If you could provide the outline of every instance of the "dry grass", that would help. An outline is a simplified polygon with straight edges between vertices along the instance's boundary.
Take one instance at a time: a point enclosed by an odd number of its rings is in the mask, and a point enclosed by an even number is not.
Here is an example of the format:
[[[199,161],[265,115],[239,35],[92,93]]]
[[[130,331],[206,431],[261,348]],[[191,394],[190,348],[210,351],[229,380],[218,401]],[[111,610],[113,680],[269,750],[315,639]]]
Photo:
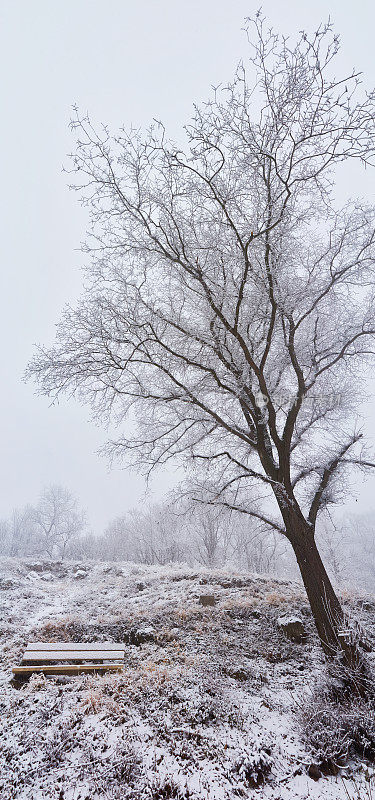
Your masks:
[[[253,609],[259,607],[259,599],[253,596],[249,597],[243,597],[229,598],[220,602],[220,609],[226,611],[237,611],[239,612]]]
[[[264,603],[270,606],[276,607],[279,606],[284,606],[288,604],[288,600],[283,593],[274,591],[267,594],[264,599]]]
[[[84,714],[96,714],[104,712],[106,716],[115,717],[121,713],[121,705],[112,698],[107,697],[102,690],[92,691],[94,690],[90,690],[85,693],[80,703],[80,707]]]
[[[180,606],[174,609],[172,619],[173,617],[177,625],[182,625],[186,623],[191,621],[201,614],[201,608],[197,605],[191,605],[187,606]]]

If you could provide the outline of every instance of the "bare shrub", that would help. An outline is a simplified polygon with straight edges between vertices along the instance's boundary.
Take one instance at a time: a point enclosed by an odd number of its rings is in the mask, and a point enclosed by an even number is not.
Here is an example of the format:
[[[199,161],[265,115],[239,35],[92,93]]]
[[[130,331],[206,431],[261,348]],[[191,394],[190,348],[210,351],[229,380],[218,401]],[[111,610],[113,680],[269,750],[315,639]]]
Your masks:
[[[350,756],[357,756],[375,761],[375,707],[373,701],[353,697],[339,703],[335,698],[335,689],[330,688],[325,691],[318,691],[301,710],[300,715],[304,741],[311,750],[322,771],[329,772],[344,764]]]
[[[256,746],[250,751],[244,751],[235,763],[235,769],[242,781],[252,788],[256,788],[263,784],[270,772],[272,767],[271,751],[269,747],[262,748]]]
[[[113,778],[123,784],[133,785],[140,774],[140,759],[132,746],[126,740],[117,744],[114,754]]]
[[[190,796],[190,792],[186,789],[181,788],[174,780],[172,777],[166,777],[163,781],[154,783],[151,788],[151,800],[187,800]]]

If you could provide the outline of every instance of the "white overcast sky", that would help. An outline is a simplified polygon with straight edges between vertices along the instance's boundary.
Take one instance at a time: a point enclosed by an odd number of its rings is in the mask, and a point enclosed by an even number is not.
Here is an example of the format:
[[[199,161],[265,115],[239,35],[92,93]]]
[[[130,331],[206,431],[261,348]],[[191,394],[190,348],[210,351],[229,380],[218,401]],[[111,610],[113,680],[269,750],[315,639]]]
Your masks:
[[[63,306],[77,296],[81,283],[79,246],[85,231],[85,216],[74,194],[67,191],[67,177],[61,170],[73,145],[68,127],[72,104],[115,129],[121,125],[145,126],[155,117],[162,119],[173,137],[191,114],[192,103],[207,98],[210,86],[229,81],[240,58],[246,59],[248,46],[242,29],[244,18],[255,13],[261,2],[237,0],[91,0],[0,0],[1,112],[1,284],[1,407],[0,516],[7,516],[14,507],[34,502],[43,486],[59,482],[75,493],[88,511],[92,529],[99,532],[109,520],[142,501],[145,490],[144,480],[119,468],[111,469],[95,452],[105,440],[105,430],[90,423],[89,410],[70,400],[50,408],[48,399],[35,395],[33,386],[22,383],[22,374],[36,342],[50,343]],[[342,39],[341,68],[350,71],[353,66],[364,71],[368,85],[375,84],[374,51],[374,13],[372,0],[289,1],[263,0],[262,7],[272,26],[286,34],[316,27],[330,15]],[[360,490],[360,504],[349,501],[348,508],[375,510],[375,476]],[[353,174],[354,194],[373,195],[374,176]],[[157,498],[170,481],[170,474],[158,477],[154,489]],[[375,431],[370,404],[368,430]]]

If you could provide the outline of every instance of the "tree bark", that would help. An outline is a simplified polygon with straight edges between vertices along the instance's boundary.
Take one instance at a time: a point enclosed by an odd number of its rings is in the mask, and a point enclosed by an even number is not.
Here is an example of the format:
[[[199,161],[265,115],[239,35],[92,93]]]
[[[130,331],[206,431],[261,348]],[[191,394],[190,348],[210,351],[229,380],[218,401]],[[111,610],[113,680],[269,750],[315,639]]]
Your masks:
[[[367,694],[368,688],[369,676],[367,664],[358,642],[354,641],[347,629],[347,621],[339,600],[328,576],[316,545],[313,532],[301,515],[290,515],[284,511],[283,515],[287,534],[293,548],[301,574],[317,630],[324,652],[331,661],[336,661],[339,666],[343,667],[343,677],[351,688],[361,695]]]

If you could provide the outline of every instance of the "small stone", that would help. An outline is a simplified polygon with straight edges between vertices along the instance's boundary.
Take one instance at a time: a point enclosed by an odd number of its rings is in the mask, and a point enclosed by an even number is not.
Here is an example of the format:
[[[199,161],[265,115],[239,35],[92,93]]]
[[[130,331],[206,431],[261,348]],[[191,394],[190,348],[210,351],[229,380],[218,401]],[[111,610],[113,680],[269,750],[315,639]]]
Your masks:
[[[199,602],[203,607],[215,606],[217,599],[212,595],[201,595],[199,598]]]

